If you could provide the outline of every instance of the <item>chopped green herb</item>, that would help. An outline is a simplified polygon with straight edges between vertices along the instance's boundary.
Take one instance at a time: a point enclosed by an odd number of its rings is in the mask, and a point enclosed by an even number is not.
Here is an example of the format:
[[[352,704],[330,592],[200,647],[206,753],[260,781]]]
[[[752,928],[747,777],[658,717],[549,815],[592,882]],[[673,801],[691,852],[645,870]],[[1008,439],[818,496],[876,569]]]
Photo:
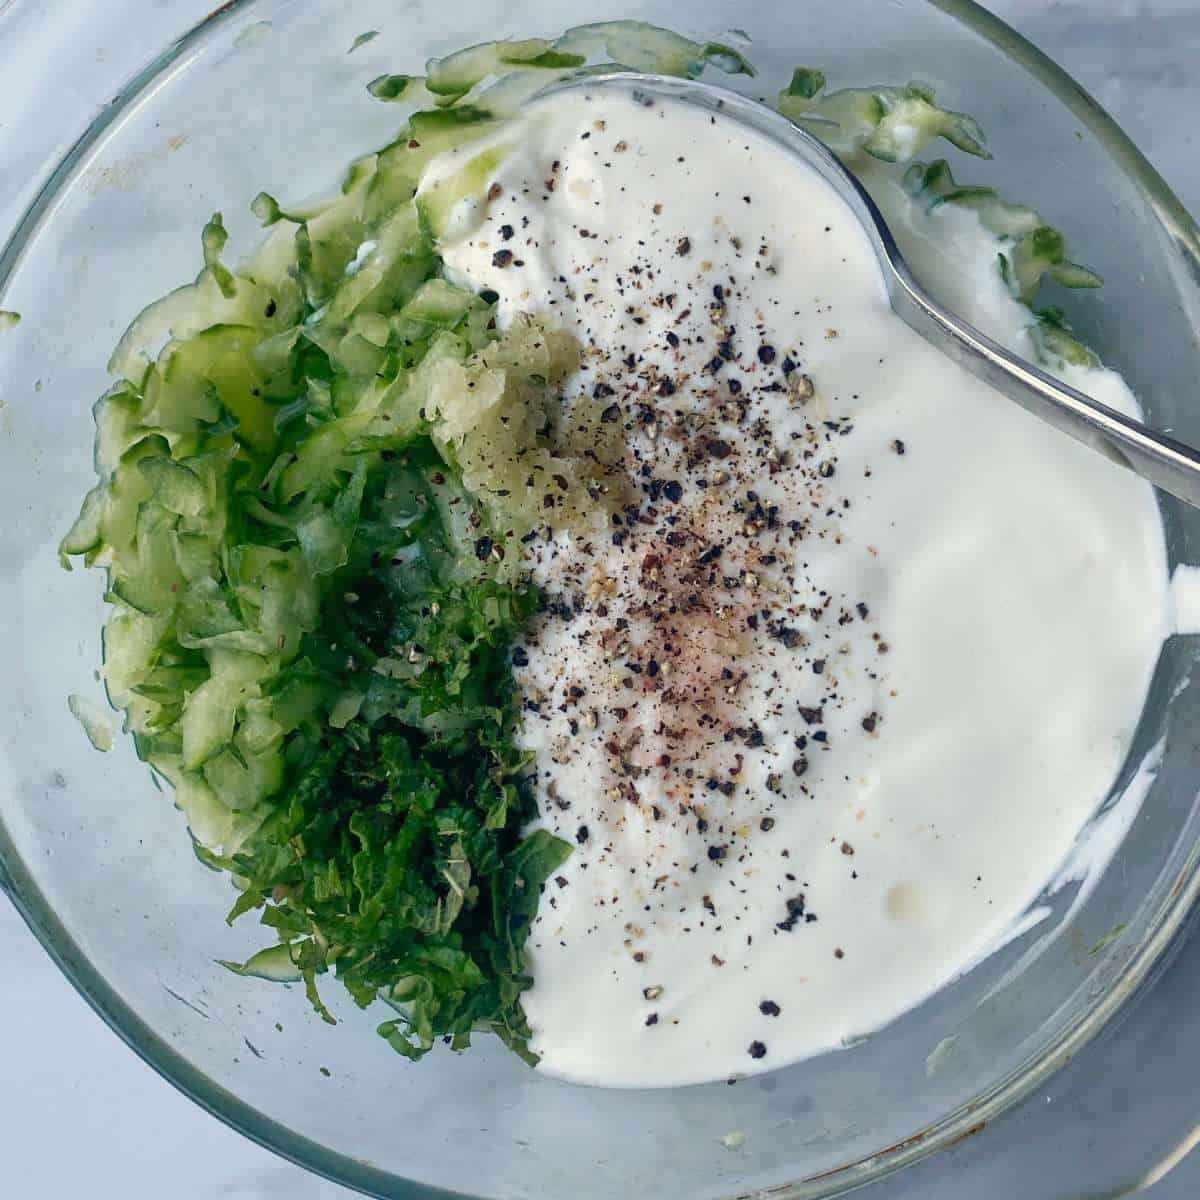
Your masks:
[[[393,101],[401,98],[415,81],[414,77],[405,75],[386,74],[377,77],[368,82],[367,89],[370,95],[377,99],[385,101]]]
[[[1107,933],[1099,939],[1089,950],[1089,956],[1095,956],[1101,953],[1116,941],[1117,941],[1127,928],[1127,923],[1118,923]]]
[[[379,35],[379,30],[369,30],[357,35],[353,41],[347,53],[350,54],[377,38]]]
[[[169,312],[173,336],[151,361],[147,350],[160,318],[136,321],[121,358],[125,377],[96,406],[100,474],[60,552],[107,565],[112,610],[105,631],[105,683],[143,758],[174,787],[203,862],[231,873],[242,892],[229,917],[255,912],[279,942],[230,969],[249,977],[303,981],[312,1004],[328,1018],[319,984],[332,972],[361,1006],[381,999],[397,1012],[379,1031],[400,1053],[419,1058],[442,1036],[461,1049],[474,1030],[491,1029],[530,1062],[520,994],[529,985],[522,954],[543,882],[571,852],[567,843],[525,828],[536,814],[515,736],[518,717],[508,651],[538,610],[539,598],[502,549],[521,514],[481,504],[465,487],[456,457],[471,463],[474,410],[453,388],[477,379],[506,411],[543,403],[574,358],[532,324],[497,342],[491,304],[446,283],[410,199],[371,219],[362,215],[377,169],[367,169],[325,209],[297,217],[291,253],[229,269],[221,260],[228,236],[218,213],[203,231],[204,271]],[[72,695],[71,708],[98,749],[112,748],[112,723],[96,705]],[[253,206],[268,224],[287,214],[264,193]],[[487,492],[487,464],[475,464],[473,477]],[[479,557],[475,547],[485,535],[497,553]],[[535,456],[552,452],[533,443],[518,449]]]

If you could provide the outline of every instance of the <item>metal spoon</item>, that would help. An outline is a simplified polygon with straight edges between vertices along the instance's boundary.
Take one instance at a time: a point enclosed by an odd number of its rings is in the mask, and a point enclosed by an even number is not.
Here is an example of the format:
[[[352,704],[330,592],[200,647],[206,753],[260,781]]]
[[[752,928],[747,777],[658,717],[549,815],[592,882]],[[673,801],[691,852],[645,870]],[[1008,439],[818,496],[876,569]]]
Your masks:
[[[1076,390],[1011,352],[941,305],[913,276],[876,204],[855,177],[819,139],[760,102],[714,86],[690,80],[631,72],[613,72],[572,77],[541,90],[534,99],[574,91],[624,90],[642,104],[660,97],[686,102],[751,127],[798,157],[819,173],[845,201],[867,233],[876,254],[893,310],[902,320],[934,346],[1022,408],[1177,498],[1200,508],[1200,452],[1138,422]]]

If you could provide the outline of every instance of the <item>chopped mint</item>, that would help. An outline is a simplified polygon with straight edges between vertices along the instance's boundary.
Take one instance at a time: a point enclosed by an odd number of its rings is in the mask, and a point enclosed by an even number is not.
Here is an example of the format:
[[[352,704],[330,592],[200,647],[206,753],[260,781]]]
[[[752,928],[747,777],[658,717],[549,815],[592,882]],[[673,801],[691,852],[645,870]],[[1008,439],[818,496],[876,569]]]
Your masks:
[[[1127,928],[1127,923],[1118,923],[1107,933],[1099,939],[1089,950],[1089,956],[1095,956],[1101,953],[1121,937]]]
[[[417,81],[416,77],[395,74],[389,75],[385,74],[372,79],[366,86],[370,95],[377,99],[385,101],[393,101],[401,98],[413,83]]]
[[[356,36],[347,52],[349,55],[361,47],[369,43],[379,36],[379,30],[368,30]]]

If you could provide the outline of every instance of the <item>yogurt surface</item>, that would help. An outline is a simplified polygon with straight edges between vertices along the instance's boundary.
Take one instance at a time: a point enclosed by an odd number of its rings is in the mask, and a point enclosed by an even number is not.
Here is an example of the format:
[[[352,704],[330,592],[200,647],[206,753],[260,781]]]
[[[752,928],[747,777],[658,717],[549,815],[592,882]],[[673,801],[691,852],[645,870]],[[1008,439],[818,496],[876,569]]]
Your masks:
[[[619,1086],[680,1085],[776,1068],[863,1036],[912,1007],[998,945],[1047,883],[1110,788],[1129,745],[1169,617],[1164,540],[1151,488],[1040,424],[939,355],[891,313],[866,235],[823,179],[754,132],[685,104],[607,90],[540,101],[502,134],[505,149],[481,203],[441,250],[456,280],[498,293],[501,323],[524,311],[554,315],[583,345],[584,366],[569,382],[563,403],[600,405],[605,424],[620,426],[633,501],[589,530],[556,531],[526,543],[527,562],[549,605],[516,659],[542,824],[576,847],[543,896],[527,951],[535,986],[523,998],[543,1071],[582,1082]],[[996,243],[971,214],[946,205],[931,217],[915,209],[889,170],[874,166],[866,176],[914,268],[966,317],[1029,358],[1031,312],[1010,296],[996,269]],[[1124,381],[1107,369],[1063,368],[1066,379],[1108,405],[1137,412]],[[477,144],[431,169],[451,171]]]

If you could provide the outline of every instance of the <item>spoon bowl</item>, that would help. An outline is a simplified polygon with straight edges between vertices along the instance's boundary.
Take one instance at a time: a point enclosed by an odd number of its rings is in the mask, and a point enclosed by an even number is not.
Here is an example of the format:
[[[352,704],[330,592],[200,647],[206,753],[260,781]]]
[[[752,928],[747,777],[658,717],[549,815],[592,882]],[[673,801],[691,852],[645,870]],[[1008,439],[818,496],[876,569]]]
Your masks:
[[[659,97],[691,104],[756,130],[817,172],[841,197],[865,231],[874,250],[893,312],[926,341],[1022,408],[1157,487],[1195,507],[1200,507],[1200,452],[1084,394],[1010,351],[939,303],[913,275],[877,205],[853,173],[817,136],[755,99],[697,80],[630,72],[608,72],[569,78],[538,91],[534,100],[570,92],[620,89],[630,93],[635,103],[652,104]]]

